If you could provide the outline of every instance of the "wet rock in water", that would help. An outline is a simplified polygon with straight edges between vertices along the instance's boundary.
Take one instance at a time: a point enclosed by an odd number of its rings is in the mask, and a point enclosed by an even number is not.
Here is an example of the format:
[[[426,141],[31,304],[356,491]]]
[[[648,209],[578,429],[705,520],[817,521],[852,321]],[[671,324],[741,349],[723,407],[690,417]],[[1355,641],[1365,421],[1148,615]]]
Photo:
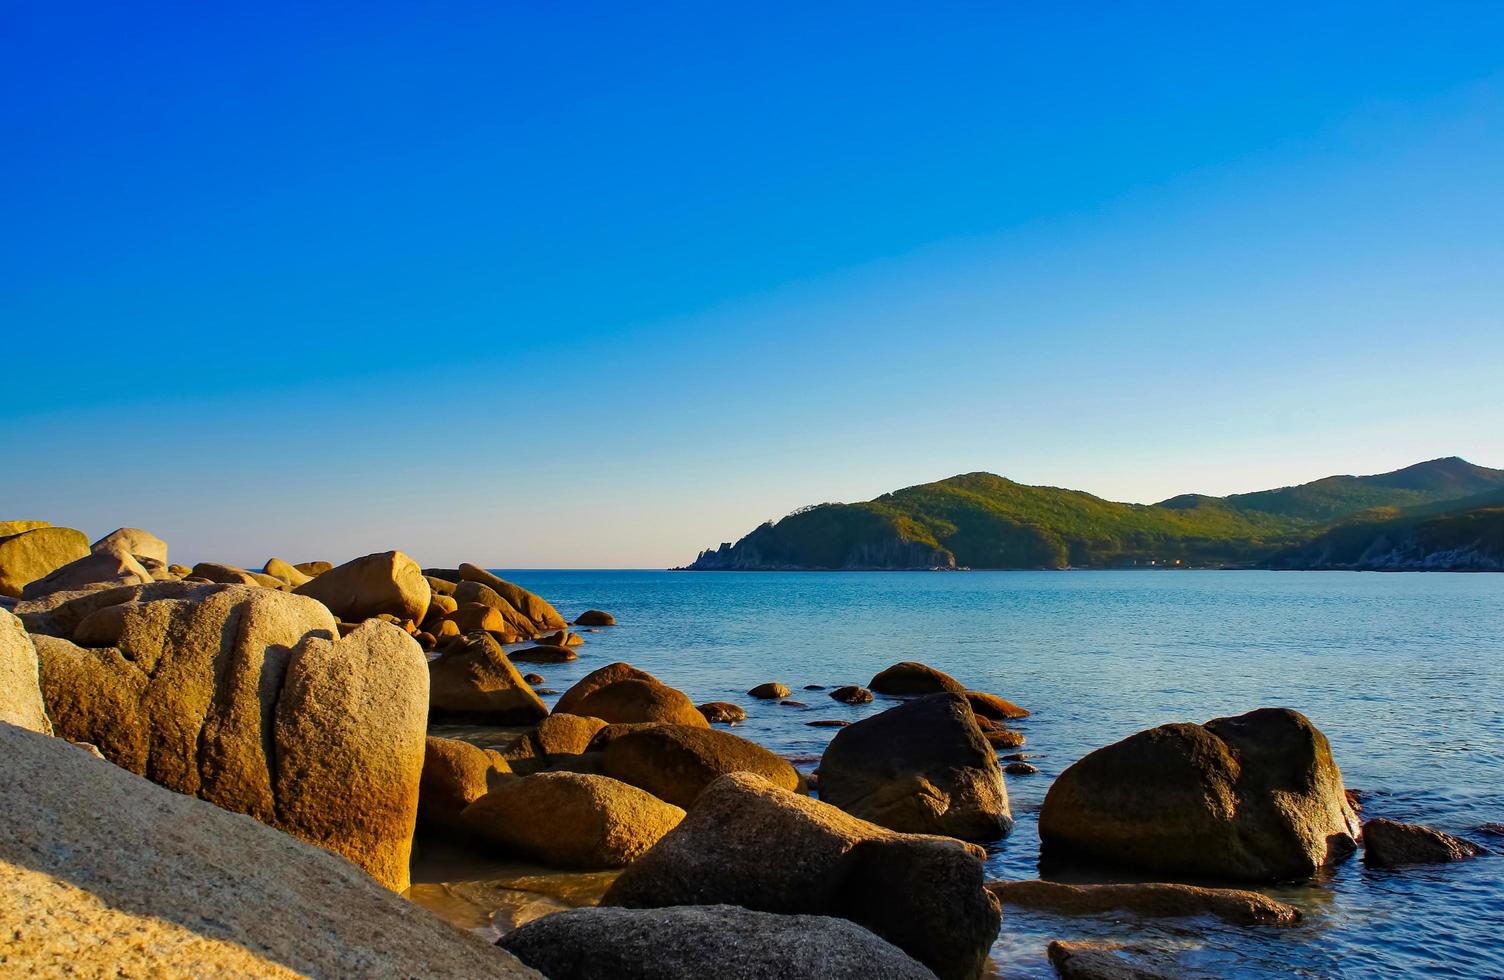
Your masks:
[[[1363,808],[1362,800],[1363,792],[1352,788],[1348,788],[1344,790],[1344,795],[1349,805],[1354,812],[1361,812]]]
[[[1047,955],[1061,980],[1177,980],[1185,974],[1175,953],[1142,945],[1118,945],[1090,942],[1070,942],[1057,940],[1050,943]]]
[[[1093,752],[1064,771],[1051,785],[1039,816],[1042,845],[1045,857],[1126,865],[1158,873],[1249,881],[1301,880],[1353,853],[1358,828],[1325,736],[1304,716],[1290,709],[1268,708],[1200,724],[1172,724],[1145,731]]]
[[[111,597],[129,607],[120,615],[113,646],[87,650],[62,637],[36,637],[44,702],[58,734],[71,740],[94,743],[110,761],[162,785],[242,813],[346,856],[391,888],[405,888],[423,754],[428,702],[426,658],[410,636],[381,622],[369,622],[337,642],[335,620],[324,605],[289,593],[246,586],[199,586],[173,581],[85,596],[52,610],[54,627],[97,616]]]
[[[498,944],[553,980],[704,980],[718,976],[740,980],[797,980],[801,978],[843,980],[933,980],[934,974],[889,942],[845,919],[807,915],[779,915],[726,905],[702,905],[657,909],[575,908],[538,919],[503,937]]]
[[[834,728],[844,728],[851,724],[850,720],[832,719],[822,719],[805,723],[807,727]]]
[[[82,590],[95,590],[148,584],[154,581],[150,572],[132,556],[118,552],[90,553],[58,568],[38,579],[28,583],[20,592],[22,598],[28,600],[37,599],[52,595]],[[42,532],[28,532],[35,535]]]
[[[69,528],[50,527],[44,522],[4,522],[0,527],[0,596],[21,597],[26,586],[90,554],[88,539],[82,532]]]
[[[1026,762],[1018,761],[1020,762],[1011,762],[1004,766],[1004,772],[1009,775],[1021,776],[1038,774],[1041,771],[1035,766]]]
[[[987,887],[1004,904],[1040,909],[1068,915],[1094,915],[1119,910],[1126,910],[1145,917],[1190,917],[1209,914],[1238,925],[1293,925],[1303,917],[1299,909],[1256,892],[1239,889],[1201,887],[1172,883],[1072,884],[1039,880],[989,882]]]
[[[1007,835],[1013,823],[997,757],[979,731],[967,700],[959,694],[937,694],[910,701],[842,729],[827,747],[820,763],[822,799],[850,813],[893,830],[945,835],[973,841],[992,841]]]
[[[545,679],[542,675],[535,673],[528,673],[523,676],[524,681],[529,684],[535,686],[545,683]]]
[[[1026,744],[1026,738],[1023,733],[1014,730],[1000,729],[994,729],[983,732],[984,739],[995,749],[1010,748],[1016,748]]]
[[[8,611],[0,609],[0,722],[48,735],[53,735],[52,725],[45,712],[39,681],[39,670],[37,654],[30,636],[20,620]]]
[[[828,694],[832,699],[844,704],[855,705],[870,703],[874,699],[871,691],[860,686],[848,685],[836,689]]]
[[[808,705],[802,702],[790,699],[784,699],[777,702],[782,706],[791,707],[801,709],[807,709]]]
[[[1001,920],[1000,904],[982,886],[984,852],[978,847],[949,839],[897,834],[851,816],[827,804],[783,790],[749,773],[733,773],[717,779],[703,792],[683,822],[640,859],[626,869],[603,898],[602,905],[647,908],[688,905],[734,905],[765,912],[817,914],[849,919],[885,938],[947,980],[970,980],[980,975]]]
[[[1001,755],[999,756],[1000,762],[1010,762],[1023,761],[1028,759],[1041,757],[1040,753],[1024,753],[1020,752]]]
[[[605,723],[597,718],[554,712],[540,722],[533,730],[523,734],[500,753],[518,772],[544,768],[561,761],[562,757],[579,755],[586,751],[596,733],[605,727]]]
[[[505,762],[495,754],[459,740],[428,736],[426,740],[424,760],[419,792],[418,825],[433,829],[450,829],[460,827],[459,816],[468,805],[486,794],[496,777],[510,771]]]
[[[669,725],[650,725],[623,733],[604,745],[605,770],[608,775],[639,787],[668,802],[687,809],[708,785],[722,775],[732,772],[752,773],[783,789],[793,791],[800,788],[800,776],[791,764],[759,745],[724,731]]]
[[[698,705],[697,709],[709,722],[733,725],[747,719],[746,711],[738,705],[729,702],[717,701]]]
[[[535,633],[547,630],[562,629],[568,625],[551,604],[537,595],[498,577],[486,570],[469,563],[462,563],[457,570],[461,580],[475,582],[486,586],[501,596],[531,622]]]
[[[521,676],[493,637],[484,631],[478,631],[452,640],[441,656],[429,662],[431,717],[436,721],[453,721],[500,725],[533,723],[549,715],[547,707]]]
[[[295,594],[308,596],[322,602],[342,621],[357,622],[386,612],[402,620],[423,621],[430,602],[431,590],[417,563],[399,550],[362,556],[327,571],[294,590]]]
[[[524,776],[503,782],[466,808],[459,819],[474,835],[552,867],[595,868],[623,867],[642,855],[683,819],[685,812],[640,789],[611,778],[568,772],[553,772]]]
[[[572,712],[600,718],[610,724],[629,723],[662,723],[709,729],[710,724],[684,693],[652,679],[627,678],[595,689],[583,698],[572,702]],[[570,688],[555,709],[560,711],[575,688]]]
[[[1504,823],[1491,822],[1481,824],[1475,828],[1476,831],[1483,834],[1496,837],[1504,837]]]
[[[91,552],[116,552],[130,554],[138,560],[150,559],[165,567],[168,562],[168,544],[157,536],[139,528],[119,528],[95,542],[90,547]]]
[[[1475,843],[1443,833],[1422,825],[1403,823],[1383,818],[1374,818],[1362,824],[1365,863],[1378,867],[1393,867],[1410,864],[1455,862],[1483,854],[1483,849]]]
[[[791,691],[786,685],[775,682],[768,682],[757,686],[747,692],[748,696],[764,700],[775,700],[790,697]]]
[[[263,566],[263,573],[280,581],[292,589],[307,583],[312,577],[300,571],[295,567],[281,559],[273,557],[268,559]]]
[[[563,663],[578,659],[578,654],[567,647],[551,645],[537,645],[515,651],[510,655],[512,660],[519,662],[552,663]]]
[[[560,630],[546,636],[540,637],[536,642],[540,645],[563,646],[568,647],[582,645],[583,639],[580,635],[564,630]]]
[[[1029,711],[1013,703],[995,695],[976,691],[966,691],[965,695],[972,707],[975,714],[999,722],[1024,718],[1030,715]]]
[[[867,686],[876,693],[900,696],[923,695],[937,693],[952,693],[965,694],[966,687],[948,674],[918,662],[900,662],[885,669],[873,677]]]
[[[541,695],[552,696],[561,693],[557,690],[548,688],[538,688],[535,692]]]
[[[593,609],[581,613],[575,620],[573,625],[591,627],[616,626],[615,616],[607,612]]]
[[[346,859],[198,799],[162,788],[92,756],[68,742],[0,724],[0,759],[4,759],[7,802],[0,810],[0,878],[7,910],[3,973],[23,976],[406,977],[537,978],[512,956],[453,926],[382,886]]]
[[[556,708],[560,712],[580,714],[577,708],[580,702],[595,691],[622,680],[638,680],[660,683],[654,676],[624,662],[616,662],[592,671],[568,689],[561,698]]]
[[[810,684],[809,685],[805,685],[803,689],[809,691],[821,691],[826,689],[826,685]]]
[[[311,577],[316,577],[332,569],[334,566],[330,561],[317,560],[308,562],[295,563],[293,567],[299,571]]]

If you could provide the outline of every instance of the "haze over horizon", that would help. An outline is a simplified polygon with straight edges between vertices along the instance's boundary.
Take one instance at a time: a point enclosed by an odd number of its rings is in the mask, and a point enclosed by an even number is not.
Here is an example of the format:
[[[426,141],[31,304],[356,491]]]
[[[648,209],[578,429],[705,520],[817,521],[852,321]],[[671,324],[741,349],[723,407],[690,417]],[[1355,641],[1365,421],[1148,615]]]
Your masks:
[[[90,3],[11,9],[0,15],[11,41],[0,111],[10,150],[0,161],[0,312],[8,370],[0,405],[13,465],[0,497],[0,519],[39,518],[98,534],[129,524],[161,534],[179,560],[337,559],[398,547],[429,566],[472,560],[494,567],[666,567],[811,502],[854,501],[976,469],[1129,502],[1268,489],[1337,474],[1376,474],[1445,455],[1504,467],[1504,189],[1504,8],[1488,4],[1112,8],[1092,13],[1010,5],[763,7],[752,13],[666,4],[649,15],[607,6],[306,9],[274,2],[254,14],[171,5],[146,11]]]

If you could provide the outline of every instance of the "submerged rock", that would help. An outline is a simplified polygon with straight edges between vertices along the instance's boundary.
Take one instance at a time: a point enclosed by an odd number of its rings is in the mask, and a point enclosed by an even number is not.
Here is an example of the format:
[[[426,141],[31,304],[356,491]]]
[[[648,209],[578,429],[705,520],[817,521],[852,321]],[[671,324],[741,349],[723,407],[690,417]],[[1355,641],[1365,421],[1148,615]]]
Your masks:
[[[820,762],[821,799],[854,815],[894,830],[945,835],[973,841],[992,841],[1007,835],[1013,823],[997,757],[978,729],[967,700],[959,694],[937,694],[910,701],[842,729],[829,744]]]
[[[1422,825],[1403,823],[1383,818],[1375,818],[1363,823],[1362,831],[1366,863],[1378,867],[1394,867],[1408,864],[1453,862],[1467,859],[1483,853],[1483,848],[1474,843]]]
[[[889,667],[875,675],[867,686],[876,693],[902,696],[952,692],[964,695],[966,687],[948,674],[918,662],[900,662]]]
[[[1143,945],[1119,945],[1090,942],[1070,942],[1057,940],[1050,943],[1047,956],[1062,980],[1179,980],[1184,972],[1175,953]]]
[[[776,682],[769,682],[758,685],[747,692],[750,697],[766,700],[775,700],[790,697],[791,691],[786,685]]]
[[[697,709],[709,722],[733,725],[747,719],[746,710],[733,703],[721,701],[717,701],[698,705]]]
[[[874,700],[872,692],[865,688],[853,685],[838,687],[829,693],[829,697],[841,703],[852,705],[866,704]]]
[[[459,819],[471,832],[504,848],[554,867],[585,868],[622,867],[641,856],[684,818],[684,811],[638,788],[608,777],[567,772],[550,772],[520,777],[499,784],[464,810]]]
[[[724,904],[656,909],[582,908],[559,912],[534,921],[503,937],[498,944],[553,980],[703,980],[716,977],[755,980],[933,980],[934,974],[890,943],[847,920],[822,916],[769,914]]]
[[[1049,789],[1040,816],[1041,843],[1047,857],[1121,864],[1161,873],[1250,881],[1301,880],[1354,852],[1357,821],[1345,798],[1341,775],[1332,759],[1327,739],[1306,717],[1291,709],[1267,708],[1202,724],[1172,724],[1145,731],[1093,752],[1064,771]]]
[[[724,731],[669,725],[651,725],[621,734],[603,747],[606,774],[641,788],[668,802],[687,809],[712,781],[730,772],[752,773],[783,789],[793,791],[800,787],[800,776],[791,764],[759,745]]]
[[[1256,892],[1239,889],[1211,888],[1172,883],[1072,884],[1039,880],[989,882],[987,887],[1003,904],[1042,909],[1067,915],[1095,915],[1122,909],[1146,917],[1188,917],[1209,914],[1238,925],[1292,925],[1302,918],[1300,909]]]
[[[825,915],[851,919],[885,938],[947,980],[970,980],[980,975],[1000,923],[1000,905],[982,886],[984,852],[978,847],[949,839],[897,834],[851,816],[827,804],[783,790],[752,774],[735,773],[719,778],[704,790],[682,823],[622,873],[602,900],[602,905],[644,908],[686,905],[735,905],[764,912]]]

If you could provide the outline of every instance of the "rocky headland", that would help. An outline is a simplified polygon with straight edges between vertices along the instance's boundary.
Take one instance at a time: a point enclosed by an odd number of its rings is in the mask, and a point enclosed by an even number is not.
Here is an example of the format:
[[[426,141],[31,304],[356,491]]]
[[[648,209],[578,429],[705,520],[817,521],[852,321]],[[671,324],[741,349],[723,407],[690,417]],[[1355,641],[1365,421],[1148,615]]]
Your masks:
[[[1006,777],[1039,773],[1018,752],[1031,711],[919,661],[896,662],[861,684],[808,685],[804,697],[884,709],[854,722],[831,718],[833,735],[812,774],[730,729],[752,712],[799,710],[789,686],[773,680],[749,690],[746,703],[703,701],[624,661],[596,666],[549,704],[514,662],[563,663],[591,656],[584,630],[621,629],[608,611],[583,609],[570,621],[545,599],[472,564],[426,569],[398,550],[338,563],[268,560],[259,571],[220,563],[170,564],[166,542],[128,527],[97,540],[36,521],[0,524],[0,739],[7,806],[0,810],[1,969],[19,975],[593,977],[932,977],[971,980],[985,974],[1007,904],[1077,916],[1216,917],[1239,926],[1290,926],[1302,911],[1250,889],[1317,876],[1367,843],[1367,863],[1384,869],[1471,859],[1484,847],[1419,825],[1361,821],[1326,739],[1310,718],[1285,707],[1151,729],[1090,753],[1055,778],[1039,815],[1045,871],[1069,866],[1072,881],[987,881],[984,848],[1013,829]],[[447,923],[410,899],[414,849],[445,849],[458,863],[522,862],[512,890],[534,896],[516,916],[491,919],[499,945]],[[1062,976],[1114,976],[1123,951],[1059,942],[1049,952]],[[1173,955],[1134,948],[1135,976],[1162,976]],[[574,891],[551,902],[541,879],[573,874]]]

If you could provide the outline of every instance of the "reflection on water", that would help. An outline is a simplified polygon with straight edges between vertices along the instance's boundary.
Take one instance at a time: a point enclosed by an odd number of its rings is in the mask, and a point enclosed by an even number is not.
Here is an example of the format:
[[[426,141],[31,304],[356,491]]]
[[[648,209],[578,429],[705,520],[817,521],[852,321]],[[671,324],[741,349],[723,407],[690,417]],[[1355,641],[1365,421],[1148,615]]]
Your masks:
[[[558,691],[604,663],[625,659],[686,690],[695,701],[734,700],[750,713],[735,730],[811,770],[835,730],[805,725],[816,718],[859,720],[892,705],[883,698],[863,707],[838,704],[817,691],[800,691],[809,711],[749,699],[744,692],[759,683],[863,685],[881,668],[901,659],[923,660],[1035,711],[1019,724],[1041,774],[1007,779],[1017,827],[989,852],[988,875],[1011,880],[1038,876],[1037,812],[1052,777],[1089,750],[1162,722],[1199,721],[1273,704],[1299,708],[1327,733],[1348,784],[1365,790],[1364,815],[1423,822],[1501,848],[1473,828],[1504,817],[1504,575],[1219,572],[933,573],[704,573],[512,571],[504,576],[548,597],[568,616],[590,607],[613,611],[621,625],[587,636],[578,661],[539,668]],[[1175,950],[1185,973],[1235,977],[1504,976],[1504,859],[1484,858],[1462,864],[1388,871],[1368,870],[1359,857],[1317,882],[1261,890],[1306,912],[1296,927],[1235,927],[1217,920],[1138,920],[1127,914],[1078,918],[1009,907],[992,957],[999,976],[1050,977],[1046,945],[1054,938],[1154,945]],[[450,853],[445,862],[422,857],[414,898],[470,928],[492,929],[557,908],[592,903],[609,882]],[[471,737],[482,744],[505,744],[511,733],[499,732]]]

